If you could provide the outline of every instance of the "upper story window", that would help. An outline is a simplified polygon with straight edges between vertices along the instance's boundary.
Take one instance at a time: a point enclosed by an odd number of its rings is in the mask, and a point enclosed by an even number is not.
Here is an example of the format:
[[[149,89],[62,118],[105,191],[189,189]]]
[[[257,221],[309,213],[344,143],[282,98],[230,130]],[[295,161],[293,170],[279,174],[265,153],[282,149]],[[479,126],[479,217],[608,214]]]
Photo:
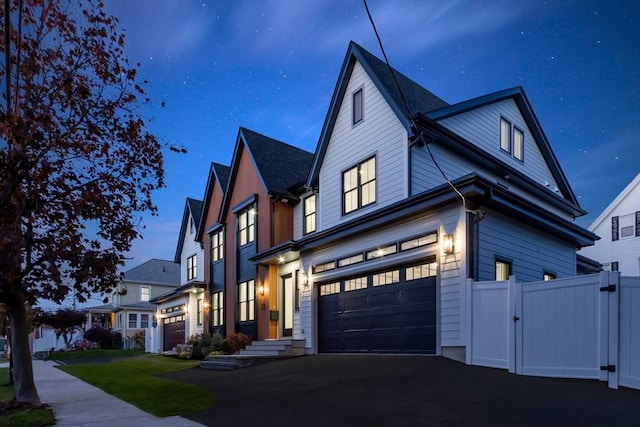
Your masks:
[[[524,161],[524,132],[509,121],[504,118],[501,118],[500,123],[500,149],[505,152],[511,154],[516,159],[520,161]]]
[[[612,217],[612,240],[614,241],[622,239],[640,236],[640,211],[633,214]]]
[[[194,218],[190,216],[189,219],[189,224],[190,234],[193,234],[195,231],[195,225],[193,219]]]
[[[252,207],[239,213],[238,214],[238,241],[240,246],[253,242],[255,239],[255,209]]]
[[[363,89],[361,88],[354,92],[352,96],[352,124],[355,125],[363,121]]]
[[[142,286],[140,289],[140,301],[149,301],[150,297],[150,288],[145,286]]]
[[[220,230],[210,235],[210,258],[211,262],[215,262],[224,258],[224,249],[223,232],[224,231]]]
[[[303,234],[307,234],[316,231],[316,205],[317,195],[312,195],[304,199],[303,210],[304,221],[303,226]]]
[[[499,259],[496,259],[495,264],[495,280],[500,281],[509,280],[509,276],[511,275],[512,266],[511,262]]]
[[[193,255],[187,258],[187,280],[192,280],[196,278],[197,274],[197,255]]]
[[[351,212],[376,202],[376,160],[375,156],[343,172],[343,214],[347,214]]]

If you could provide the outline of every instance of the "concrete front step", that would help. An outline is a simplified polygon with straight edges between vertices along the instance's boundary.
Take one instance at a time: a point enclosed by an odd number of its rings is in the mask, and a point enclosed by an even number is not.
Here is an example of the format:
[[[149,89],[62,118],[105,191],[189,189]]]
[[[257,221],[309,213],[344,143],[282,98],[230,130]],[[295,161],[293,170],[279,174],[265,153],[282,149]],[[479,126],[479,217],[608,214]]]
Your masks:
[[[253,356],[231,355],[221,356],[208,356],[204,361],[200,363],[200,368],[211,370],[233,370],[247,367],[262,363],[263,363],[283,358],[280,356],[273,357],[267,356]]]
[[[305,340],[295,340],[291,338],[282,338],[284,339],[259,341],[254,342],[245,349],[239,351],[238,355],[251,356],[297,356],[305,354],[304,348]]]

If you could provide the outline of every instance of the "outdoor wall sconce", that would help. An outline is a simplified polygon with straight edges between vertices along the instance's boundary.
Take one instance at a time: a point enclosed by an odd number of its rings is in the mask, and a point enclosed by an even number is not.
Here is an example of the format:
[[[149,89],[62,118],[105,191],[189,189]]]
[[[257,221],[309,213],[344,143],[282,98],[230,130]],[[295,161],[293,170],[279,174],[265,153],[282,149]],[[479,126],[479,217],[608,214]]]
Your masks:
[[[258,293],[260,296],[264,296],[265,290],[265,288],[263,284],[260,284],[258,287]]]
[[[308,284],[308,277],[306,272],[302,272],[300,276],[300,282],[303,286],[307,286]]]
[[[443,247],[444,253],[448,255],[452,255],[454,252],[454,235],[452,234],[445,234],[443,240]]]

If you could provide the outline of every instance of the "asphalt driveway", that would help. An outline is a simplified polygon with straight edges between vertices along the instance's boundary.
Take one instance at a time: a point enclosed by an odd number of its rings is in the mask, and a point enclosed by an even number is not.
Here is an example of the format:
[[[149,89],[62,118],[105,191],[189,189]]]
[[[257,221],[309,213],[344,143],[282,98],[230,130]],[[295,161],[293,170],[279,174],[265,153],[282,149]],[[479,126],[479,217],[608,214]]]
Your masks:
[[[611,390],[602,382],[587,380],[572,380],[517,376],[502,370],[469,366],[440,357],[357,355],[314,355],[278,361],[234,371],[210,371],[197,368],[163,375],[168,378],[203,385],[216,394],[217,402],[208,410],[182,416],[209,426],[349,426],[615,426],[640,426],[640,391],[627,389]]]

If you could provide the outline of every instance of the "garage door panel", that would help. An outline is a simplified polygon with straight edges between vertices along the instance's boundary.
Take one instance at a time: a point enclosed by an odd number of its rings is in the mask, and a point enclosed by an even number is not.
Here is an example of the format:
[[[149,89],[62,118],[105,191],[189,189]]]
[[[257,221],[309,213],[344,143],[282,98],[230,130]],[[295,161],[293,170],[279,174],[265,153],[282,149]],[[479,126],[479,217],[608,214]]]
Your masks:
[[[329,295],[319,297],[319,344],[321,352],[369,352],[392,353],[436,353],[436,281],[434,277],[406,282],[399,282]],[[336,305],[336,296],[339,301]]]

